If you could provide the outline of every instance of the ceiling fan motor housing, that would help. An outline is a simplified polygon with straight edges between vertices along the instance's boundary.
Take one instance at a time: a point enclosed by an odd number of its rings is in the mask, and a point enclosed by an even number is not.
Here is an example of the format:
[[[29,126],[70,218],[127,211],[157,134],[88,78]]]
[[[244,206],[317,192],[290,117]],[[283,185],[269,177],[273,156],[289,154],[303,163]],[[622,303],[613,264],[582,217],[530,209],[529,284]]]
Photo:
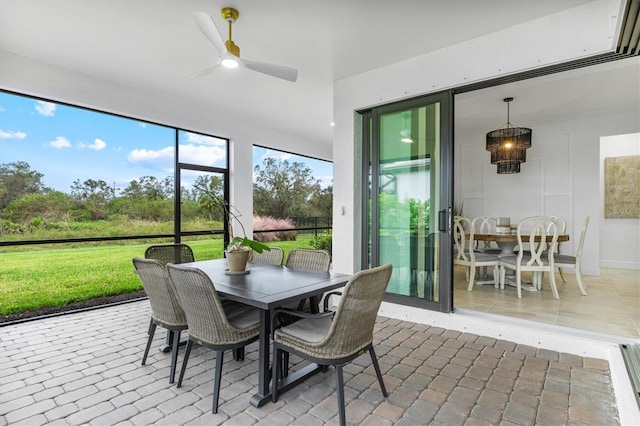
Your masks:
[[[228,22],[228,27],[229,37],[227,41],[225,41],[225,45],[229,53],[230,53],[240,58],[240,49],[232,40],[232,24],[235,23],[239,16],[239,12],[235,9],[230,7],[226,7],[221,10],[221,15],[223,19]]]

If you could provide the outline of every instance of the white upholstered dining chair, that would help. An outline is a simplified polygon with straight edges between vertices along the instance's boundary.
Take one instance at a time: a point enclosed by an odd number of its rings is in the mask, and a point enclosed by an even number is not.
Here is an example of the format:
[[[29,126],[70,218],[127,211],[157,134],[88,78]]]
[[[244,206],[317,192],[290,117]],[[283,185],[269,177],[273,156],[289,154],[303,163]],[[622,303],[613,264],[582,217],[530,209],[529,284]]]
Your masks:
[[[515,271],[517,294],[518,298],[522,298],[522,272],[532,272],[534,286],[541,290],[542,274],[549,271],[549,279],[554,298],[559,299],[554,273],[554,253],[558,237],[558,226],[552,218],[545,216],[534,216],[523,219],[517,226],[517,254],[500,258],[502,268],[501,269],[500,286],[504,288],[507,268]]]
[[[471,221],[474,232],[474,234],[492,234],[496,232],[496,227],[497,221],[496,217],[488,216],[480,216],[475,218]],[[501,254],[501,249],[496,244],[495,242],[489,241],[476,241],[475,251],[492,254]]]
[[[487,283],[493,283],[497,289],[498,283],[500,258],[496,255],[474,251],[475,242],[474,241],[474,230],[470,219],[462,216],[454,216],[454,264],[467,267],[468,291],[472,291],[474,284]],[[493,281],[475,281],[477,267],[487,267],[492,265],[494,269]]]
[[[588,295],[585,284],[582,279],[581,270],[581,262],[585,238],[588,225],[590,220],[590,216],[587,216],[584,221],[577,250],[575,256],[558,253],[554,253],[554,266],[558,268],[563,281],[566,282],[563,272],[562,267],[575,267],[575,271],[576,279],[582,295]]]

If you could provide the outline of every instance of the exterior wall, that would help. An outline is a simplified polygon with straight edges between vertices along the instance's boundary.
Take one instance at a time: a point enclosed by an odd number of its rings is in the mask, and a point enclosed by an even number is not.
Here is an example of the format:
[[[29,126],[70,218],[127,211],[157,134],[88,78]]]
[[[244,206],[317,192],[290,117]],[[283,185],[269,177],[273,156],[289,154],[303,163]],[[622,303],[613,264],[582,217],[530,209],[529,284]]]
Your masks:
[[[359,269],[359,243],[364,227],[360,213],[362,187],[360,155],[361,151],[357,110],[439,91],[470,83],[612,50],[612,42],[617,39],[615,29],[621,3],[617,1],[598,1],[428,54],[336,82],[334,86],[334,142],[333,146],[334,170],[334,253],[341,252],[340,256],[334,256],[333,267],[335,271],[351,273]],[[622,424],[637,424],[640,420],[640,414],[632,393],[625,367],[616,345],[600,340],[598,336],[580,342],[563,332],[544,330],[538,323],[506,325],[501,321],[451,314],[445,314],[397,305],[384,303],[381,309],[381,315],[500,338],[571,353],[589,349],[589,353],[609,360]],[[574,189],[574,200],[559,199],[559,204],[573,212],[591,212],[592,195],[585,192],[598,187],[598,177],[592,177],[586,169],[575,170],[573,180],[587,182]],[[572,143],[566,130],[548,128],[548,140],[540,146],[560,140],[566,150],[572,150]],[[567,152],[579,162],[586,161],[597,164],[598,150],[576,150]],[[616,123],[603,125],[612,134],[622,133],[615,129]],[[590,145],[604,133],[587,135]],[[548,203],[554,204],[555,193],[549,189]],[[560,190],[564,195],[570,189],[563,184]],[[591,229],[592,235],[598,235],[598,229]],[[578,131],[571,137],[583,137]],[[622,121],[630,126],[627,118]]]
[[[339,81],[334,84],[334,115],[335,119],[333,153],[334,163],[334,247],[339,247],[343,255],[335,258],[333,268],[340,272],[352,272],[357,269],[360,257],[357,239],[363,226],[357,213],[359,209],[361,184],[357,173],[359,158],[355,156],[360,150],[356,127],[355,112],[369,107],[409,98],[499,76],[611,51],[621,3],[617,1],[597,1],[588,4],[516,26],[450,47]]]

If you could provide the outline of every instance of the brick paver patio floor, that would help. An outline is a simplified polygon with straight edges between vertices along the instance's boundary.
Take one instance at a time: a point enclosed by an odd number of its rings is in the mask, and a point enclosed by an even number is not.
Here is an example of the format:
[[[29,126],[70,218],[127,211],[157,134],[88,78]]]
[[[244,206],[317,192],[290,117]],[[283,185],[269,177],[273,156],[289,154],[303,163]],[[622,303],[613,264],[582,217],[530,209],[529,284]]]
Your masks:
[[[146,339],[150,312],[148,301],[138,302],[7,326],[0,328],[0,425],[78,424],[169,425],[188,424],[211,425],[310,425],[337,424],[337,410],[333,369],[317,374],[281,397],[278,403],[255,408],[248,403],[257,386],[257,343],[248,346],[244,362],[234,361],[230,354],[225,356],[219,413],[211,415],[215,353],[199,346],[192,353],[183,385],[180,389],[168,382],[170,354],[158,351],[166,334],[158,331],[146,366],[140,365]],[[618,425],[619,419],[607,361],[540,349],[507,341],[404,321],[378,317],[375,334],[375,347],[389,394],[388,399],[382,396],[367,353],[345,368],[345,388],[348,423],[368,425],[562,425]],[[180,349],[179,368],[184,348]]]

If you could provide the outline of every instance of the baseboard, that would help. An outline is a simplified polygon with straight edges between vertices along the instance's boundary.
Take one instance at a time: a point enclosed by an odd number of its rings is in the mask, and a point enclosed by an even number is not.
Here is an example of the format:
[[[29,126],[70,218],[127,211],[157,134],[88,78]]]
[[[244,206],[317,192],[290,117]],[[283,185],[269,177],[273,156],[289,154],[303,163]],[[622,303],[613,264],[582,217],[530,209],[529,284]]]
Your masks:
[[[600,260],[600,267],[603,268],[625,269],[632,270],[640,270],[640,262],[623,261],[611,260]],[[583,268],[583,274],[584,272],[584,266]]]

